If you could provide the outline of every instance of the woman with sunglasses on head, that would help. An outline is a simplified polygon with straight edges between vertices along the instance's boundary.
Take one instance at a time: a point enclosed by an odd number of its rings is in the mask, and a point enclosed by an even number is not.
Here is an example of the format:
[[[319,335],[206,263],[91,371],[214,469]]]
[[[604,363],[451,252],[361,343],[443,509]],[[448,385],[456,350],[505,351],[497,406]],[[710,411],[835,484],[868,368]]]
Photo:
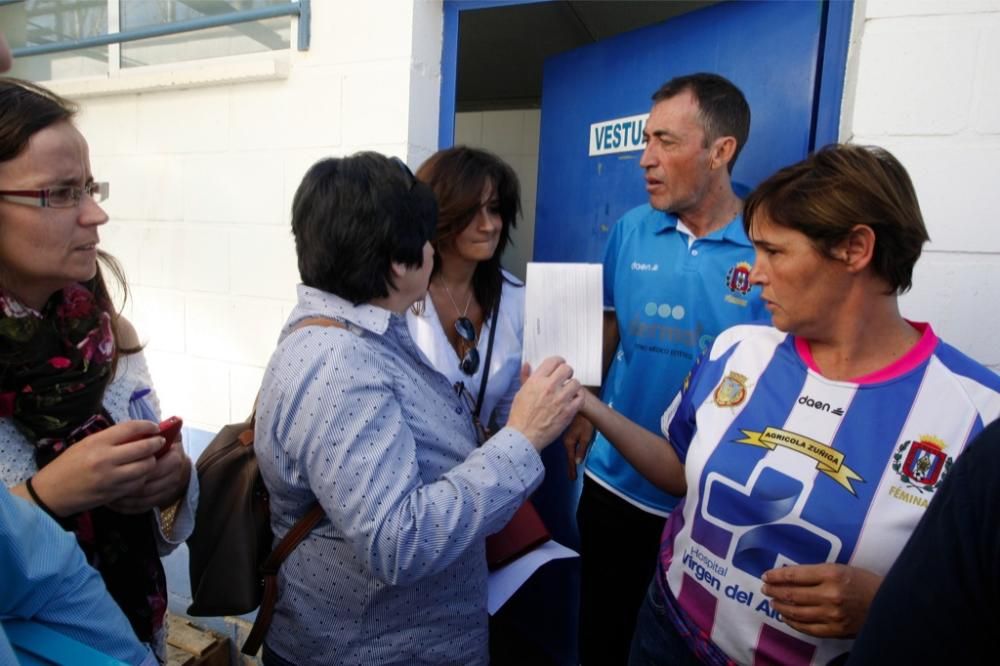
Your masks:
[[[166,581],[160,559],[190,534],[198,486],[191,478],[191,464],[178,440],[166,449],[155,422],[157,405],[137,335],[112,304],[99,264],[103,264],[125,288],[121,272],[112,257],[98,250],[98,228],[109,219],[98,203],[108,195],[108,184],[93,181],[87,142],[73,124],[74,106],[45,89],[26,82],[0,78],[0,479],[13,493],[36,503],[76,537],[90,563],[96,568],[140,640],[150,643],[162,661],[165,657]]]
[[[511,167],[490,152],[466,147],[455,147],[434,153],[417,171],[417,178],[431,187],[438,205],[438,222],[434,240],[434,263],[426,296],[408,314],[408,325],[414,340],[431,362],[466,397],[484,427],[504,426],[518,388],[523,342],[524,286],[501,267],[501,259],[520,210],[519,180]]]
[[[318,501],[325,516],[281,565],[274,618],[264,642],[264,664],[487,664],[485,537],[499,530],[541,481],[544,472],[539,454],[565,427],[583,401],[583,391],[561,359],[547,358],[526,380],[511,405],[507,426],[480,446],[469,409],[450,381],[429,364],[409,334],[405,312],[426,293],[433,263],[432,238],[438,217],[433,194],[401,161],[370,152],[322,160],[308,170],[293,199],[292,226],[302,281],[297,300],[266,370],[258,402],[255,447],[263,479],[270,493],[271,521],[276,541]]]

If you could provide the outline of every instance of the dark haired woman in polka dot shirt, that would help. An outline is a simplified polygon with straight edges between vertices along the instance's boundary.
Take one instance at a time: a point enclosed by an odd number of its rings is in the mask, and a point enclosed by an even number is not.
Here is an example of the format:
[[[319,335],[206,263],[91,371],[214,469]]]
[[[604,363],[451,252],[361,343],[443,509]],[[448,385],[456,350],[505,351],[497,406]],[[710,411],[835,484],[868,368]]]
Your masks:
[[[485,536],[499,530],[544,476],[539,452],[563,430],[579,407],[583,393],[562,359],[546,359],[522,384],[505,427],[479,448],[466,400],[427,361],[409,335],[404,312],[426,293],[432,262],[431,238],[436,221],[436,207],[430,189],[416,181],[403,163],[371,152],[322,161],[310,168],[294,197],[292,221],[302,279],[297,302],[266,371],[258,408],[257,454],[271,497],[272,523],[277,539],[318,499],[327,516],[284,563],[279,578],[279,601],[264,648],[265,664],[487,664]],[[337,321],[336,326],[300,325],[316,316]]]

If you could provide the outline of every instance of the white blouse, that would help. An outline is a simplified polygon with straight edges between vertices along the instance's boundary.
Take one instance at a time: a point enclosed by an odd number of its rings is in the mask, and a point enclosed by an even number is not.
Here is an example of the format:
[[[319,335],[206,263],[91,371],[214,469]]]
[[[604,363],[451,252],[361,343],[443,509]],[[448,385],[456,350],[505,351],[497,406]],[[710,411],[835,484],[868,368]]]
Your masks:
[[[520,373],[523,339],[525,290],[523,284],[504,270],[504,275],[496,335],[494,340],[488,381],[481,414],[483,424],[504,425],[507,421],[514,396],[520,387]],[[417,316],[410,308],[407,312],[407,322],[410,334],[431,365],[447,377],[452,384],[463,382],[474,400],[478,397],[485,363],[492,317],[488,317],[481,330],[477,344],[481,363],[475,375],[466,375],[459,367],[459,358],[447,338],[431,298],[428,294],[423,300],[423,313]]]

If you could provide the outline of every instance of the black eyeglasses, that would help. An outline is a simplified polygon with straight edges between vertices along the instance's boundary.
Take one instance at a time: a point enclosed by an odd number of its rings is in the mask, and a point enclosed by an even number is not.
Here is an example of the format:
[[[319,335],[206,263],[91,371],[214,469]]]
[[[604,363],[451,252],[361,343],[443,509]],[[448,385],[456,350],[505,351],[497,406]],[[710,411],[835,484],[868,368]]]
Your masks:
[[[470,415],[476,432],[477,442],[480,446],[488,440],[491,434],[482,423],[479,417],[476,413],[475,405],[476,401],[463,382],[459,381],[454,386],[456,394],[460,395],[463,399]]]
[[[416,178],[406,163],[397,157],[391,157],[390,161],[397,165],[397,166],[402,172],[407,183],[408,192],[414,188],[416,182]]]
[[[469,318],[463,316],[458,318],[455,323],[455,329],[462,340],[471,345],[460,358],[459,366],[463,373],[470,376],[476,373],[479,368],[480,362],[480,356],[476,344],[476,333],[475,328],[472,322]]]

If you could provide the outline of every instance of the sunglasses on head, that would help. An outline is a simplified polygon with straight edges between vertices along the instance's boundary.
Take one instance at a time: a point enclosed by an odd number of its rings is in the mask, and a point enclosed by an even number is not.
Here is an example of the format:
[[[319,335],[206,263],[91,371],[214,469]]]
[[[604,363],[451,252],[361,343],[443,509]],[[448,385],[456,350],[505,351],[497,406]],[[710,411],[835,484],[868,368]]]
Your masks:
[[[459,367],[466,375],[472,375],[476,373],[480,364],[480,356],[476,344],[476,333],[475,328],[472,322],[469,318],[463,316],[458,318],[455,323],[455,329],[461,339],[470,344],[470,348],[466,351],[460,360]]]
[[[398,157],[391,157],[390,161],[394,163],[401,171],[407,184],[407,190],[412,191],[416,182],[416,178],[410,168]]]

